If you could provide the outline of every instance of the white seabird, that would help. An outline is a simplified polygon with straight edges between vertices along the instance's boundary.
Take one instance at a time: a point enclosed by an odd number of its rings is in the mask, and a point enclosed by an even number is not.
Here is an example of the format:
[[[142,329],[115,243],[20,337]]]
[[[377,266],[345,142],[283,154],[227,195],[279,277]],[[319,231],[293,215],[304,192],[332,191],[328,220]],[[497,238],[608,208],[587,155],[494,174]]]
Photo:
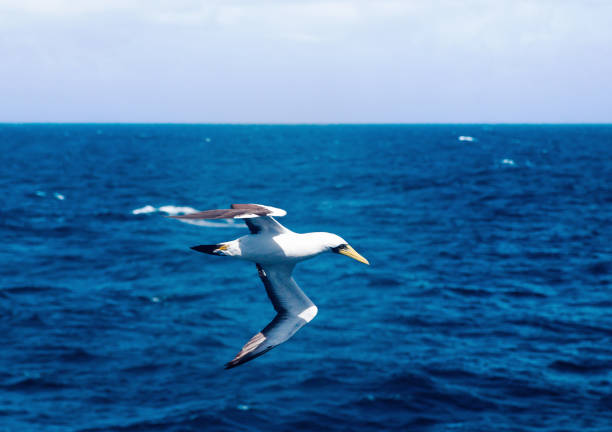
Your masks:
[[[231,209],[210,210],[183,215],[169,217],[180,219],[243,219],[251,233],[235,240],[212,245],[201,245],[190,248],[208,254],[234,257],[255,263],[260,277],[277,314],[265,328],[250,339],[233,359],[224,366],[227,369],[240,365],[261,355],[292,337],[300,328],[309,322],[316,316],[318,309],[299,287],[291,276],[293,269],[298,262],[311,258],[325,252],[332,252],[345,255],[363,263],[370,264],[367,260],[359,254],[342,238],[334,234],[323,232],[317,232],[301,234],[293,232],[282,225],[273,217],[286,216],[286,211],[273,207],[255,204],[232,204]]]

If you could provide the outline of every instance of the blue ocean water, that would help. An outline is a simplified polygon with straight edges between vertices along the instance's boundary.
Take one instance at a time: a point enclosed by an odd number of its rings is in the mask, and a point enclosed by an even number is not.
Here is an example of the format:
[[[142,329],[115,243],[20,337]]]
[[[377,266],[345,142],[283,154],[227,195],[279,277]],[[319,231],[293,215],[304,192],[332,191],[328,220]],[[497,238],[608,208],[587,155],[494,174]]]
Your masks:
[[[390,126],[71,125],[4,125],[0,125],[0,342],[0,431],[370,431],[393,430],[458,431],[612,430],[612,126],[530,126],[508,125]],[[245,202],[269,204],[289,211],[281,222],[297,232],[328,231],[341,235],[372,263],[370,267],[331,253],[299,265],[294,278],[319,307],[319,315],[287,342],[254,361],[227,371],[222,366],[275,315],[252,264],[192,252],[188,246],[229,240],[248,233],[241,224],[190,225],[162,217],[186,206],[201,210]]]

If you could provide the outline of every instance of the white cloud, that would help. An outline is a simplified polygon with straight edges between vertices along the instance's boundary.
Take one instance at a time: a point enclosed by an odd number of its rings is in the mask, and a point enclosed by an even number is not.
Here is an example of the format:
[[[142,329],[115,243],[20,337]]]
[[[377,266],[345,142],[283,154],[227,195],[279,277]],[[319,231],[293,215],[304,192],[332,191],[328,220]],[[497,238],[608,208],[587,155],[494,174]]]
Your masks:
[[[312,0],[136,1],[0,0],[0,56],[3,60],[3,78],[0,82],[0,97],[17,101],[9,115],[45,115],[62,111],[90,117],[102,113],[145,116],[133,120],[180,120],[182,115],[195,115],[184,120],[249,121],[249,112],[268,120],[342,120],[375,118],[433,120],[447,121],[477,119],[494,110],[507,117],[523,115],[525,105],[544,113],[554,109],[548,101],[576,87],[576,96],[566,96],[577,112],[611,112],[612,34],[609,23],[612,12],[612,1],[583,2],[558,0],[373,1]],[[481,107],[465,102],[477,98]],[[0,109],[0,121],[8,115]],[[95,107],[86,100],[99,100]]]

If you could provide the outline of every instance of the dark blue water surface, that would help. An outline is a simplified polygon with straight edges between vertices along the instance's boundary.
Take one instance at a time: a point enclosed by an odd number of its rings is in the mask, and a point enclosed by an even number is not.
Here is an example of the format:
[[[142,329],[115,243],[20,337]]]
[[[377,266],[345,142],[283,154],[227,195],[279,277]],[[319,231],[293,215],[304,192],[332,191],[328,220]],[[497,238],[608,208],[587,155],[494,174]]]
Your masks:
[[[451,431],[612,430],[612,126],[268,126],[162,125],[0,125],[0,431],[359,431],[406,430]],[[252,264],[195,253],[188,246],[234,239],[248,232],[241,224],[195,226],[162,217],[185,205],[200,210],[245,202],[269,204],[289,211],[282,222],[296,232],[329,231],[341,235],[371,262],[370,267],[331,253],[299,265],[294,278],[319,307],[319,315],[289,341],[256,360],[226,372],[222,366],[275,315]]]

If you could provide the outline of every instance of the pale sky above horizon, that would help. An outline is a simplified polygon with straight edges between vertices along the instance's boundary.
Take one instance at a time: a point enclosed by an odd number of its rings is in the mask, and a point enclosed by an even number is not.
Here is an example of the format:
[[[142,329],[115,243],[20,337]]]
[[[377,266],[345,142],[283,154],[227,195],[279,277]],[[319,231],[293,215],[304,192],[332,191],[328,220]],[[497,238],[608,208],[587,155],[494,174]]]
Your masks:
[[[612,1],[522,0],[356,1],[275,0],[175,1],[94,0],[77,2],[65,0],[0,0],[0,122],[178,122],[201,123],[514,123],[612,122]]]

